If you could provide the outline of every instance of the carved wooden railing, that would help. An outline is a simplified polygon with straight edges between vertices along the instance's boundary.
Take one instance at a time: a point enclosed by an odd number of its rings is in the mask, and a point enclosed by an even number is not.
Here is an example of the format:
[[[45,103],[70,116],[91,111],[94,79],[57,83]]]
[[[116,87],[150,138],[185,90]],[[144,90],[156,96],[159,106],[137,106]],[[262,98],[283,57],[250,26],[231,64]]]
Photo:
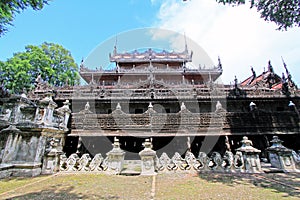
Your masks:
[[[128,114],[124,113],[120,114],[88,114],[74,113],[72,116],[72,129],[89,130],[140,130],[149,131],[151,130],[163,132],[169,132],[181,130],[188,130],[192,132],[200,132],[204,130],[215,129],[228,130],[232,133],[260,133],[258,132],[271,133],[277,132],[286,133],[290,132],[293,133],[299,133],[299,117],[297,113],[292,111],[276,112],[266,112],[258,111],[256,112],[233,113],[229,112],[214,113],[172,113],[164,114],[166,113],[138,114]]]
[[[285,94],[282,94],[280,90],[262,89],[250,89],[244,90],[243,96],[239,96],[231,95],[232,88],[215,87],[212,91],[209,87],[194,87],[190,84],[185,84],[171,85],[170,83],[169,87],[163,88],[143,88],[141,89],[133,88],[129,85],[113,86],[109,87],[93,86],[78,86],[66,88],[62,88],[55,90],[55,99],[59,100],[72,99],[116,99],[120,98],[137,99],[149,99],[153,98],[157,99],[174,98],[178,99],[183,98],[196,99],[194,98],[202,99],[219,98],[217,97],[224,98],[228,97],[230,98],[234,98],[238,97],[243,98],[286,98]],[[45,95],[45,90],[38,90],[32,92],[29,96],[30,99],[42,99]],[[294,91],[291,95],[291,97],[295,97],[300,95],[299,91]]]

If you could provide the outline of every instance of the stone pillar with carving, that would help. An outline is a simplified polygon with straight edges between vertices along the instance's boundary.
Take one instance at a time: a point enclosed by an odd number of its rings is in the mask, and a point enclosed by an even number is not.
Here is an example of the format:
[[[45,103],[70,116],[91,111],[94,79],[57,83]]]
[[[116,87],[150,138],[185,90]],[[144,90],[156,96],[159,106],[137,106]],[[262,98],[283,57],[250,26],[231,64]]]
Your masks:
[[[267,148],[267,150],[271,164],[274,167],[281,169],[286,172],[296,172],[297,170],[295,166],[295,162],[294,162],[292,154],[292,150],[287,148],[284,146],[282,144],[283,141],[278,138],[278,136],[273,136],[273,139],[269,142],[272,142],[272,146]]]
[[[152,144],[150,140],[148,139],[147,138],[143,144],[144,148],[140,153],[139,151],[139,155],[141,158],[141,175],[155,175],[155,165],[156,153],[153,149],[152,151]]]
[[[252,141],[247,138],[249,137],[245,136],[244,135],[242,142],[241,140],[242,146],[239,148],[237,150],[236,148],[237,152],[241,152],[242,154],[244,164],[243,169],[244,167],[243,171],[250,173],[263,173],[262,168],[261,170],[261,165],[259,157],[259,154],[261,151],[257,149],[252,146]]]
[[[52,174],[59,171],[59,157],[61,153],[61,152],[58,151],[56,147],[57,147],[57,140],[54,138],[52,138],[49,143],[48,149],[47,147],[43,160],[42,173],[43,174]]]
[[[44,109],[42,118],[41,119],[40,123],[45,125],[49,125],[51,126],[53,122],[53,116],[54,110],[57,106],[57,104],[53,101],[52,97],[52,93],[50,92],[48,92],[46,97],[41,100],[40,103],[42,108]]]
[[[123,168],[125,153],[120,147],[120,145],[119,141],[116,137],[114,138],[113,149],[107,153],[107,157],[108,157],[107,161],[108,163],[108,167],[107,171],[110,173],[116,174],[120,174]]]
[[[60,107],[61,108],[56,109],[62,116],[62,121],[59,125],[59,128],[64,129],[62,130],[68,131],[67,124],[68,126],[68,122],[71,112],[71,110],[69,106],[70,105],[69,100],[65,100],[67,101],[63,102],[64,106]]]

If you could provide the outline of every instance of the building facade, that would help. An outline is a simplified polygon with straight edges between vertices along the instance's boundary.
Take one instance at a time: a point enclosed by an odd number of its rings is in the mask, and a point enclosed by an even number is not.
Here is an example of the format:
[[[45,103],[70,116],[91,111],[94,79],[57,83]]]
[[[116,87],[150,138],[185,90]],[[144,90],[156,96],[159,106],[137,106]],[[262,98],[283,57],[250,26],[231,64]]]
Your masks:
[[[99,169],[114,168],[109,163],[121,163],[125,160],[144,160],[139,153],[146,149],[154,151],[153,164],[155,170],[175,167],[186,168],[190,164],[194,169],[223,170],[234,169],[253,171],[262,171],[258,164],[261,159],[272,164],[268,147],[272,146],[273,137],[279,137],[287,148],[294,150],[294,157],[285,156],[294,161],[298,158],[299,140],[299,91],[284,63],[285,73],[278,77],[269,61],[267,70],[258,76],[252,68],[252,76],[239,83],[236,78],[233,85],[222,84],[218,81],[223,71],[222,63],[219,58],[217,65],[211,68],[199,67],[191,67],[192,53],[186,48],[181,52],[172,52],[150,49],[119,54],[116,47],[109,57],[112,68],[95,70],[86,68],[83,61],[80,66],[80,75],[88,84],[81,86],[66,86],[54,88],[39,80],[35,89],[26,95],[18,96],[3,94],[1,100],[0,137],[1,161],[3,176],[24,174],[35,175],[42,173],[54,173],[58,171],[87,170],[95,169],[96,162]],[[182,163],[177,166],[175,159],[180,157]],[[106,159],[104,155],[113,148],[114,154],[108,154]],[[246,167],[247,162],[254,163],[252,167]],[[239,159],[244,163],[239,165]]]

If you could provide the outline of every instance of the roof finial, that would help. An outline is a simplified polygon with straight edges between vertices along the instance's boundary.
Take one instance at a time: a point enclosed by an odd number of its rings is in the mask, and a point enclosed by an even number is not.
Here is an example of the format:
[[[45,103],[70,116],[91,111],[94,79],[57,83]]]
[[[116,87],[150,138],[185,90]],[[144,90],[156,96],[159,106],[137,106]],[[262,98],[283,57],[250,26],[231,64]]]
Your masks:
[[[234,83],[235,88],[239,87],[238,86],[238,80],[236,76],[235,74]]]
[[[288,71],[287,66],[283,59],[282,57],[282,59],[284,66],[284,67],[286,71],[287,78],[286,78],[289,83],[290,87],[294,87],[297,88],[297,86],[292,79],[292,76],[290,72]]]
[[[83,68],[84,66],[84,58],[82,57],[80,65],[80,68]]]
[[[272,68],[271,61],[269,59],[268,66],[268,72],[274,73],[273,66]]]
[[[221,60],[219,55],[218,58],[218,69],[221,70],[222,70],[222,65]]]
[[[286,64],[282,56],[281,56],[284,67],[286,68]]]
[[[281,79],[282,83],[286,83],[286,80],[285,75],[282,71],[282,79],[281,77],[282,81]]]
[[[115,56],[117,53],[117,35],[116,35],[114,49],[114,51],[113,52]]]
[[[284,57],[281,57],[282,59],[283,64],[286,72],[287,78],[291,78],[291,75],[287,68],[287,66],[283,58]]]
[[[251,80],[246,84],[249,85],[254,81],[256,77],[256,73],[253,68],[251,65],[252,76]]]
[[[256,73],[251,65],[251,68],[252,74],[254,78],[256,77]]]
[[[184,31],[184,35],[185,45],[185,52],[188,52],[188,48],[187,43],[185,32]]]

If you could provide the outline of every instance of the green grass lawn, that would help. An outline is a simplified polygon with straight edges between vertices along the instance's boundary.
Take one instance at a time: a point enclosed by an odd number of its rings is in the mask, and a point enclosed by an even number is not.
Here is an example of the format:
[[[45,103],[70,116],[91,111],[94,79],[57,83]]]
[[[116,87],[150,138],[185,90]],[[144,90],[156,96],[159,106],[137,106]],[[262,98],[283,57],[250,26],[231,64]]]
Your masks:
[[[151,195],[154,195],[154,199],[247,199],[300,199],[300,174],[265,174],[261,175],[241,174],[223,174],[213,173],[193,174],[183,173],[161,174],[157,175],[154,182],[152,176],[123,176],[99,174],[92,174],[82,173],[80,174],[60,174],[52,176],[43,176],[31,178],[13,178],[0,180],[0,199],[96,199],[151,199]]]

